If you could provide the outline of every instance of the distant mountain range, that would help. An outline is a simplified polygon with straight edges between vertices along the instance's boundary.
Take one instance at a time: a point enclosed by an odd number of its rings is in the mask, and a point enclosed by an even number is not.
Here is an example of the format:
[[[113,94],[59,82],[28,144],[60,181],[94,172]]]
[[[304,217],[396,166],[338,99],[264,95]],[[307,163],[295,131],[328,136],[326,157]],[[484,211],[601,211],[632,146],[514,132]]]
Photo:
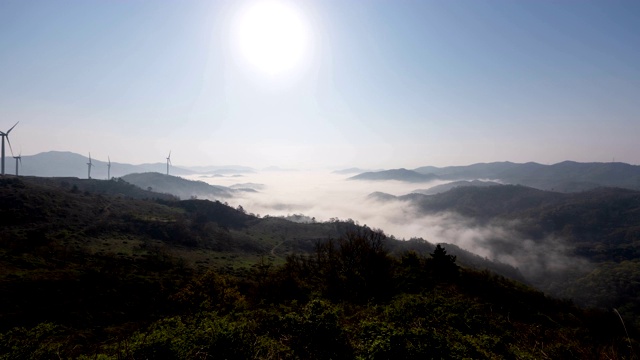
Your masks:
[[[72,152],[50,151],[28,156],[22,156],[22,164],[19,170],[20,175],[48,177],[70,177],[87,178],[89,157]],[[227,175],[251,173],[256,171],[251,168],[239,166],[218,166],[184,167],[170,165],[169,175],[216,174]],[[165,174],[167,169],[165,162],[135,165],[111,161],[110,177],[120,177],[128,174],[137,173],[155,172]],[[91,178],[96,179],[106,179],[108,174],[108,162],[92,159]],[[15,164],[12,158],[6,157],[5,173],[10,174],[15,174]]]
[[[616,187],[640,190],[640,166],[623,163],[581,163],[570,161],[566,161],[552,165],[544,165],[532,162],[521,164],[506,162],[487,163],[475,164],[467,166],[456,166],[439,168],[430,166],[421,167],[413,170],[398,169],[364,173],[348,178],[352,180],[368,180],[372,181],[393,180],[408,182],[426,182],[434,180],[468,181],[475,180],[491,180],[509,184],[523,185],[539,189],[561,192],[574,192],[587,190],[599,187]]]
[[[522,164],[507,162],[481,163],[467,166],[436,167],[426,166],[413,169],[398,169],[364,172],[348,179],[353,180],[386,181],[391,180],[415,183],[425,183],[436,180],[453,182],[450,184],[444,184],[437,188],[421,189],[415,191],[424,194],[441,192],[457,186],[480,186],[479,180],[508,184],[522,185],[544,190],[560,192],[578,192],[600,187],[616,187],[640,190],[640,166],[623,163],[581,163],[570,161],[549,165],[544,165],[531,162]],[[71,177],[86,178],[88,174],[87,163],[90,159],[86,156],[70,152],[51,151],[29,156],[23,156],[20,175],[50,177]],[[169,175],[184,175],[203,174],[231,176],[257,172],[249,167],[231,165],[221,166],[179,167],[171,165]],[[166,174],[166,162],[134,165],[112,161],[110,177],[120,177],[128,174],[153,172]],[[92,158],[91,177],[95,179],[107,179],[108,163]],[[8,157],[5,168],[6,174],[13,174],[15,170],[13,158]],[[352,168],[333,173],[342,174],[352,173],[360,169]],[[472,183],[458,183],[464,181]]]

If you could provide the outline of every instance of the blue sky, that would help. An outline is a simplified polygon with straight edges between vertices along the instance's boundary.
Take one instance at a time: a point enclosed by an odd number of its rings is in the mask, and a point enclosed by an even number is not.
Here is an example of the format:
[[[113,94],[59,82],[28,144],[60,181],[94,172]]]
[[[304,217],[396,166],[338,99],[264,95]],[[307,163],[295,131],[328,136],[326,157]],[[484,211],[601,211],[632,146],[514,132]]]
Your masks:
[[[640,165],[640,2],[632,1],[281,1],[295,8],[309,32],[304,62],[294,71],[277,76],[261,74],[237,56],[233,27],[243,8],[256,1],[25,1],[1,0],[0,5],[0,125],[4,130],[21,121],[11,134],[12,145],[27,155],[50,150],[66,150],[129,163],[162,162],[171,149],[174,164],[302,167],[353,166],[380,168],[457,165],[496,161],[553,163],[565,160],[588,161],[621,161]]]

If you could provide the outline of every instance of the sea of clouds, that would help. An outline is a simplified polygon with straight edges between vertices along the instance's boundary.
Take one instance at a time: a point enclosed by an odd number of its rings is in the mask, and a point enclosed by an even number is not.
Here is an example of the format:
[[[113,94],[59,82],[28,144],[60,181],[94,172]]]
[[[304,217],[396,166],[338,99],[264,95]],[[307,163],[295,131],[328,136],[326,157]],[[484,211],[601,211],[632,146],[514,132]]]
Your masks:
[[[302,214],[319,221],[327,221],[333,219],[352,220],[359,224],[383,230],[387,235],[392,235],[398,239],[422,238],[432,243],[450,243],[481,256],[517,267],[524,276],[535,282],[553,274],[582,272],[589,267],[586,262],[571,255],[571,250],[560,237],[551,236],[541,239],[529,239],[517,231],[517,222],[498,221],[487,223],[481,223],[455,213],[447,212],[435,214],[426,214],[409,201],[396,200],[382,201],[368,196],[374,192],[381,192],[396,196],[406,195],[417,189],[424,189],[444,183],[444,181],[435,181],[427,183],[410,183],[398,181],[369,181],[349,180],[350,175],[342,175],[324,171],[265,171],[257,173],[228,176],[190,176],[194,180],[201,180],[213,185],[240,188],[254,188],[256,192],[242,192],[230,199],[223,200],[235,207],[241,205],[247,212],[262,216],[283,216]]]

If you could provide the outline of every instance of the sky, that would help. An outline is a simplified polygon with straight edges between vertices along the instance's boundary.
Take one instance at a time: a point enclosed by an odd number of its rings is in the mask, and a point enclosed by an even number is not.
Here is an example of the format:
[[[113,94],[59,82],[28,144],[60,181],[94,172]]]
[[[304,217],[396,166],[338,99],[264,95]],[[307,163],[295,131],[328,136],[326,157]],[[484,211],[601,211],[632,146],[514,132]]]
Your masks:
[[[170,150],[173,165],[243,165],[259,168],[275,166],[286,168],[388,168],[459,165],[498,161],[554,163],[566,160],[640,164],[640,1],[463,0],[457,1],[325,1],[249,0],[245,1],[41,0],[0,0],[0,132],[20,122],[9,135],[14,151],[27,155],[53,150],[92,154],[93,158],[133,164],[163,162]]]

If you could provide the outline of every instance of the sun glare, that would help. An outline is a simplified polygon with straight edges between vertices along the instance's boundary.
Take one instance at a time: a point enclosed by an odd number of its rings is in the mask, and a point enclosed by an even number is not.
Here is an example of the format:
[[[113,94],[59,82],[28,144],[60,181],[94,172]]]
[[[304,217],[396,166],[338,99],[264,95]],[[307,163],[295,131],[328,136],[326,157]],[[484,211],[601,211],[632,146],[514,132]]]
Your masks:
[[[277,75],[291,71],[301,65],[309,49],[309,30],[304,18],[297,8],[286,2],[275,0],[265,0],[251,3],[241,10],[237,19],[234,40],[242,58],[253,68],[269,75]]]

